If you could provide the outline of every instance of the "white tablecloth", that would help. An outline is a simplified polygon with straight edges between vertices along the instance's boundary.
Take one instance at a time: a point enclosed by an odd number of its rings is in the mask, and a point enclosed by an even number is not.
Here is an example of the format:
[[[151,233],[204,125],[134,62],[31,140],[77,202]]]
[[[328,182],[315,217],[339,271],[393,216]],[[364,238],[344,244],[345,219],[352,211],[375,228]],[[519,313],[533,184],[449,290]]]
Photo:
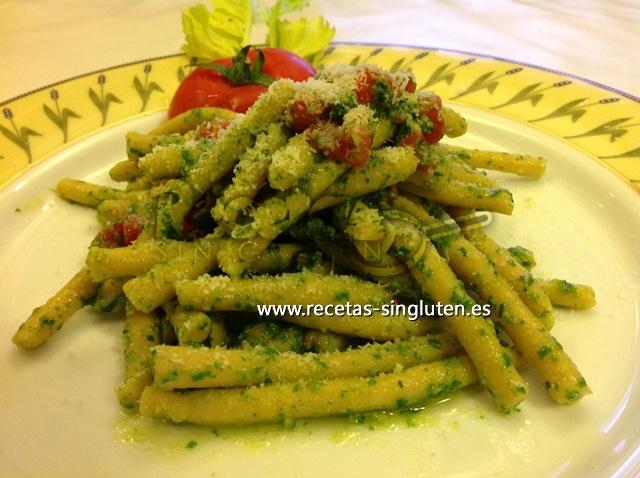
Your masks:
[[[475,0],[426,1],[412,0],[314,0],[308,11],[311,16],[321,11],[337,28],[337,41],[384,42],[449,48],[493,55],[540,65],[592,79],[640,96],[640,0],[555,0]],[[182,42],[180,8],[194,4],[194,0],[163,1],[159,0],[0,0],[0,101],[44,85],[90,71],[131,61],[178,52]],[[264,40],[264,28],[254,30],[253,42]]]

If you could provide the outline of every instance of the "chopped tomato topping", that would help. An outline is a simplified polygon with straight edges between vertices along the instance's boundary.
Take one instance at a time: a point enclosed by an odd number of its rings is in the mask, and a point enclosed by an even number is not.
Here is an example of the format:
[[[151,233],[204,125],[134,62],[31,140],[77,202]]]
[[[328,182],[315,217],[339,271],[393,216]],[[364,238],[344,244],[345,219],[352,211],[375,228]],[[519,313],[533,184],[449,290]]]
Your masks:
[[[312,147],[325,156],[334,160],[347,163],[354,167],[361,167],[365,165],[369,159],[372,145],[372,134],[366,130],[354,130],[345,132],[342,128],[328,122],[324,122],[313,128],[312,133],[309,137],[309,142]]]
[[[367,162],[370,156],[372,141],[372,134],[365,132],[359,132],[354,134],[346,134],[339,139],[336,146],[325,153],[328,157],[338,161],[347,163],[354,167],[363,167]]]
[[[432,108],[427,111],[425,115],[430,120],[433,125],[431,131],[423,132],[423,140],[429,144],[435,144],[439,142],[444,135],[445,125],[439,109]]]
[[[410,93],[415,93],[417,85],[415,81],[412,79],[410,79],[405,87],[405,91],[409,92]]]
[[[142,229],[142,226],[137,216],[131,215],[122,220],[99,232],[94,239],[93,244],[100,247],[111,248],[128,246],[129,245],[136,240]]]
[[[422,135],[417,131],[410,131],[406,136],[399,141],[400,146],[412,146],[414,145],[421,139]]]
[[[417,170],[425,173],[430,174],[435,170],[435,167],[431,165],[425,164],[420,164],[417,166]]]
[[[376,76],[374,75],[372,71],[367,69],[364,73],[364,77],[358,82],[356,89],[356,99],[359,104],[368,104],[374,101],[374,86],[377,80]]]
[[[441,115],[442,102],[440,96],[433,94],[420,96],[420,106],[419,113],[421,118],[428,118],[432,125],[431,129],[428,131],[423,131],[423,138],[426,143],[431,144],[437,144],[444,135],[445,127],[444,121]]]
[[[142,230],[142,226],[136,216],[132,215],[126,218],[122,223],[123,235],[123,241],[125,247],[130,244],[136,240]]]
[[[121,247],[123,242],[123,226],[122,221],[114,224],[110,227],[99,232],[94,239],[92,244],[99,247],[110,248]]]
[[[309,111],[307,106],[305,102],[298,100],[293,103],[291,107],[292,126],[295,132],[300,133],[305,130],[312,125],[317,121],[317,116],[312,115]]]

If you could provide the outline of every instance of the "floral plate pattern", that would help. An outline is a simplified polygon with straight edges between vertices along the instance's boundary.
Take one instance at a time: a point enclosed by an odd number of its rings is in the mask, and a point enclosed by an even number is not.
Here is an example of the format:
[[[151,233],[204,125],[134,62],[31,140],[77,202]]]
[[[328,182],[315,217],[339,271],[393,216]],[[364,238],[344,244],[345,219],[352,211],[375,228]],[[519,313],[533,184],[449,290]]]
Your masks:
[[[393,71],[410,67],[416,76],[419,90],[434,90],[447,102],[483,109],[527,124],[562,139],[612,170],[640,191],[640,110],[640,99],[628,94],[584,79],[526,64],[472,53],[430,48],[340,43],[331,46],[315,61],[318,67],[340,62],[353,64],[374,63]],[[0,132],[0,188],[29,168],[72,142],[119,122],[167,108],[174,91],[193,63],[188,57],[177,54],[122,65],[86,74],[44,87],[1,103]]]

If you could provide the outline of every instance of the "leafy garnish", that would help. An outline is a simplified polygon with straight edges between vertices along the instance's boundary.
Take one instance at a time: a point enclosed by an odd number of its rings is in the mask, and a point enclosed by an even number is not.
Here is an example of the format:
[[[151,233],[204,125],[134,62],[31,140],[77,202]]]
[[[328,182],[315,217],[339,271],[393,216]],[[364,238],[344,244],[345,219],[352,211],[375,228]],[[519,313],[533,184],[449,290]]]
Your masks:
[[[299,11],[308,6],[309,0],[280,0],[272,7],[264,6],[260,5],[259,0],[253,0],[254,15],[256,19],[256,22],[263,23],[267,23],[273,7],[278,9],[280,15],[284,15],[291,12]]]
[[[235,55],[242,47],[248,43],[253,21],[253,10],[251,4],[248,0],[237,1],[233,0],[216,0],[213,10],[209,12],[204,4],[198,4],[182,11],[182,23],[185,36],[185,43],[182,48],[187,55],[198,58],[209,59],[216,59]]]
[[[307,5],[307,0],[279,0],[271,7],[261,6],[257,0],[212,0],[213,8],[210,12],[204,4],[198,4],[182,11],[182,23],[185,36],[185,43],[182,48],[187,55],[205,60],[213,60],[225,57],[232,57],[248,44],[252,27],[256,23],[266,23],[268,32],[266,40],[267,46],[283,48],[307,59],[324,50],[335,35],[335,30],[322,16],[311,19],[302,18],[292,21],[282,19],[283,15],[300,10]]]
[[[293,52],[302,57],[310,60],[314,55],[324,50],[333,38],[335,34],[335,29],[322,17],[318,17],[311,19],[307,19],[303,18],[295,21],[281,20],[282,10],[282,3],[290,3],[285,0],[278,0],[274,6],[269,10],[269,14],[267,22],[268,30],[267,42],[269,46],[283,48]]]

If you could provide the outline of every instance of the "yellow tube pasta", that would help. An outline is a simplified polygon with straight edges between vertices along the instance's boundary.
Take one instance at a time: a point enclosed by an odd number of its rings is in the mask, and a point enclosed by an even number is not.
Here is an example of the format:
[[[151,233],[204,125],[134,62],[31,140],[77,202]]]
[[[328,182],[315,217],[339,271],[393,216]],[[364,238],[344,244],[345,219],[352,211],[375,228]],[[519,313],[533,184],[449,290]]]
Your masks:
[[[456,315],[446,319],[446,325],[454,334],[471,358],[479,373],[483,384],[492,396],[500,410],[505,413],[511,412],[525,399],[528,389],[527,385],[517,371],[510,357],[504,351],[497,338],[493,326],[484,318],[471,313],[467,315]],[[473,300],[469,297],[460,281],[428,240],[413,227],[397,220],[394,224],[398,229],[395,252],[411,264],[410,273],[425,293],[434,299],[443,303],[462,304],[468,312],[474,305]]]
[[[534,278],[530,272],[513,258],[511,254],[496,243],[480,228],[463,228],[463,234],[483,253],[492,261],[497,271],[507,280],[530,310],[539,318],[548,330],[552,329],[554,321],[552,304],[543,285],[539,280]]]
[[[96,292],[96,284],[92,279],[88,269],[84,267],[52,297],[43,305],[35,309],[27,320],[22,323],[13,337],[13,342],[19,347],[27,349],[35,348],[41,345],[60,329],[73,314],[86,305],[91,302]]]
[[[278,276],[258,276],[247,279],[231,279],[225,276],[212,277],[204,275],[193,281],[182,281],[176,285],[176,291],[181,305],[186,308],[206,311],[213,310],[241,310],[254,311],[257,304],[288,305],[325,305],[343,303],[377,306],[390,302],[391,298],[384,288],[377,284],[365,281],[352,276],[330,275],[317,274],[305,271],[298,273],[285,273]]]
[[[527,155],[502,152],[489,151],[485,151],[474,149],[468,149],[447,145],[443,147],[450,153],[474,167],[499,171],[535,178],[539,178],[544,174],[546,167],[546,163],[544,159]]]
[[[572,283],[559,279],[553,279],[551,280],[541,281],[542,286],[553,304],[559,306],[577,309],[586,309],[591,308],[596,305],[595,293],[592,287],[585,285]]]
[[[140,312],[134,309],[128,303],[127,308],[127,316],[123,333],[123,347],[125,363],[125,377],[117,391],[118,399],[122,407],[129,410],[137,408],[139,399],[144,388],[152,383],[153,379],[150,362],[153,346],[160,344],[160,332],[159,321],[155,315]]]
[[[488,189],[475,184],[456,181],[437,181],[426,185],[423,173],[418,172],[399,185],[399,190],[448,206],[452,206],[470,209],[485,210],[510,215],[513,210],[513,199],[511,193],[504,188]]]
[[[409,407],[421,405],[436,400],[474,383],[478,378],[470,360],[464,356],[459,356],[369,378],[341,378],[323,381],[313,379],[246,388],[212,389],[177,393],[150,386],[144,390],[140,404],[140,412],[142,416],[168,419],[176,423],[186,422],[210,426],[244,425],[301,418],[336,415],[377,410],[405,409]]]
[[[125,295],[136,309],[147,313],[171,299],[175,294],[175,283],[183,279],[193,279],[210,270],[215,266],[218,247],[218,239],[206,237],[200,240],[187,244],[180,249],[181,253],[155,265],[143,274],[125,283],[124,288]]]
[[[459,346],[450,334],[440,334],[377,344],[368,344],[362,347],[345,351],[321,354],[286,352],[279,353],[272,348],[260,346],[250,349],[204,348],[161,346],[154,350],[154,385],[160,388],[175,389],[249,386],[261,383],[288,382],[303,379],[313,379],[322,380],[343,377],[366,377],[441,359],[459,351]]]

